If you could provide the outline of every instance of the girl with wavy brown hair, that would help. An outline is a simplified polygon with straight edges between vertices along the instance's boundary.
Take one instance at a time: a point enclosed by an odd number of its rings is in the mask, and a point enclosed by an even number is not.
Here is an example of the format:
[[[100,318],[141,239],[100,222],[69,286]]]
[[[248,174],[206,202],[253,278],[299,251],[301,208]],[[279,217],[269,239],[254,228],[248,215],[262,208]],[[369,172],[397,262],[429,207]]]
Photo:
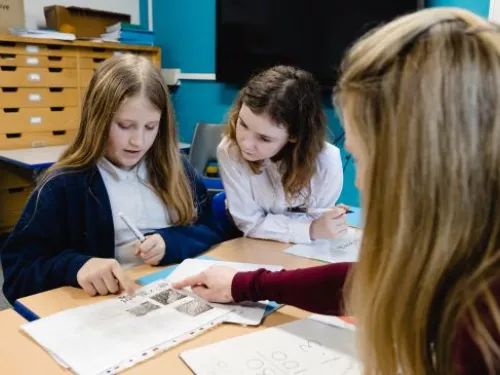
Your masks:
[[[346,230],[344,208],[334,208],[341,191],[343,182],[343,171],[338,148],[326,142],[326,121],[319,86],[310,73],[290,66],[276,66],[254,76],[241,91],[229,113],[227,133],[218,148],[218,158],[221,175],[227,197],[228,209],[236,225],[246,236],[295,243],[307,243],[314,239],[335,238]],[[322,215],[306,215],[294,212],[311,212],[315,209],[329,209]]]

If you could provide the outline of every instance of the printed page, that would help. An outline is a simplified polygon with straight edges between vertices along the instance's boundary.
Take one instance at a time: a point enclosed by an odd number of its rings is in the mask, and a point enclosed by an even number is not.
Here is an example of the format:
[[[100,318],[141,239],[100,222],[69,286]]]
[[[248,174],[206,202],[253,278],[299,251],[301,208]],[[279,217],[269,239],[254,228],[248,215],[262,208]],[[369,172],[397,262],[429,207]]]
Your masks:
[[[360,230],[349,227],[347,233],[335,240],[317,240],[310,244],[298,244],[288,248],[283,252],[290,254],[331,263],[356,262],[359,256],[359,249],[361,244],[362,234]]]
[[[334,327],[309,319],[304,319],[209,345],[182,352],[181,357],[196,375],[254,375],[269,374],[292,375],[362,375],[360,363],[356,360],[355,339],[354,332]]]
[[[239,271],[252,271],[263,268],[273,271],[278,271],[283,268],[280,266],[244,263],[219,261],[215,260],[195,259],[186,259],[165,279],[173,283],[195,275],[207,269],[213,265],[222,265],[234,268]],[[224,318],[224,322],[247,325],[256,325],[260,324],[264,315],[268,301],[262,301],[257,303],[247,302],[240,304],[212,304],[220,308],[232,310],[232,312]],[[185,291],[191,295],[194,295],[190,288]]]
[[[25,324],[21,328],[43,347],[59,358],[79,374],[96,374],[109,370],[126,360],[146,355],[148,351],[154,352],[160,345],[183,335],[192,333],[200,327],[220,321],[230,311],[220,309],[199,299],[195,299],[181,292],[173,290],[168,282],[162,280],[139,289],[134,296],[123,296],[81,307],[68,310]]]

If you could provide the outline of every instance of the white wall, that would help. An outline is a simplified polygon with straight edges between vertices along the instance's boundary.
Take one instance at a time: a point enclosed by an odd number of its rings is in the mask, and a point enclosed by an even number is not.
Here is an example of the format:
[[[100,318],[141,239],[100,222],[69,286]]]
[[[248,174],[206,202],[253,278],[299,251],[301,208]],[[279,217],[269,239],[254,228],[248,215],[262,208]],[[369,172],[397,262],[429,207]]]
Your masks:
[[[496,23],[500,23],[500,1],[498,0],[490,0],[489,17],[490,20],[496,22]]]
[[[129,14],[131,15],[131,22],[138,24],[140,23],[139,7],[139,0],[62,0],[57,1],[51,0],[24,0],[25,15],[26,21],[26,28],[36,28],[40,26],[46,26],[43,7],[51,5],[75,6],[115,12]]]

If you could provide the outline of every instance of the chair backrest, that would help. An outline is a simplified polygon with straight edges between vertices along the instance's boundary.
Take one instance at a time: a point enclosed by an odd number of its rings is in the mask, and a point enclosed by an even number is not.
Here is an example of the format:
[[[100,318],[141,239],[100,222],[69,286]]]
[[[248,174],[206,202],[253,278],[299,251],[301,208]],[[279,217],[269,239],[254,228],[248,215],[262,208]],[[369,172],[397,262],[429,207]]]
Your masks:
[[[223,191],[216,194],[212,197],[212,210],[219,226],[223,231],[227,231],[231,226],[231,222],[228,216],[226,209],[226,195]]]
[[[217,153],[217,147],[221,140],[223,131],[226,125],[224,124],[220,124],[198,123],[196,126],[189,154],[189,161],[196,171],[203,177],[205,173],[205,168],[210,161],[217,160],[216,151]]]

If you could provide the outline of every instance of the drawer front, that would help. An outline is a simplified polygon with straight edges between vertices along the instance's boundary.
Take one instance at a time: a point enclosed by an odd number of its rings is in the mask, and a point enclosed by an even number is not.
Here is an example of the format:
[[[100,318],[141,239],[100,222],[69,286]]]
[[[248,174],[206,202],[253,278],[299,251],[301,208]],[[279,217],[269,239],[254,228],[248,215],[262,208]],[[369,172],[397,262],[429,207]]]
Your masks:
[[[17,108],[50,107],[67,107],[78,106],[79,100],[77,88],[63,88],[59,89],[39,88],[21,88],[7,89],[5,88],[0,90],[0,108]]]
[[[16,188],[0,191],[0,202],[3,202],[0,206],[0,228],[11,227],[15,225],[20,217],[30,195],[33,190],[33,185],[28,187],[20,188]]]
[[[0,134],[22,134],[27,133],[78,129],[79,114],[78,107],[54,107],[52,108],[21,108],[13,111],[5,109],[0,111]]]
[[[123,54],[129,52],[134,52],[132,51],[108,48],[92,47],[84,48],[86,47],[81,47],[79,51],[79,58],[102,58],[106,59],[113,56]]]
[[[92,77],[94,73],[94,70],[92,69],[80,69],[79,73],[79,85],[81,88],[85,88],[88,87],[89,84]]]
[[[106,58],[101,58],[93,57],[95,58],[89,57],[82,57],[78,59],[79,64],[79,68],[82,69],[88,69],[95,70],[102,62],[106,60]]]
[[[0,191],[6,190],[14,188],[27,187],[33,185],[34,181],[32,177],[32,171],[25,168],[22,168],[6,162],[0,162]]]
[[[77,87],[77,70],[68,68],[52,68],[6,67],[2,67],[0,71],[0,86],[5,87]]]
[[[0,41],[0,54],[30,55],[61,56],[72,56],[76,57],[78,51],[77,47],[62,45],[54,45],[39,43],[14,42],[6,41]]]
[[[13,54],[4,54],[0,53],[0,66],[28,67],[44,67],[67,68],[77,68],[77,61],[76,57],[62,56],[45,56]]]
[[[14,135],[0,134],[0,149],[10,149],[29,148],[50,146],[65,145],[69,144],[73,140],[76,135],[76,130],[63,130],[59,131],[31,133],[16,134]]]

